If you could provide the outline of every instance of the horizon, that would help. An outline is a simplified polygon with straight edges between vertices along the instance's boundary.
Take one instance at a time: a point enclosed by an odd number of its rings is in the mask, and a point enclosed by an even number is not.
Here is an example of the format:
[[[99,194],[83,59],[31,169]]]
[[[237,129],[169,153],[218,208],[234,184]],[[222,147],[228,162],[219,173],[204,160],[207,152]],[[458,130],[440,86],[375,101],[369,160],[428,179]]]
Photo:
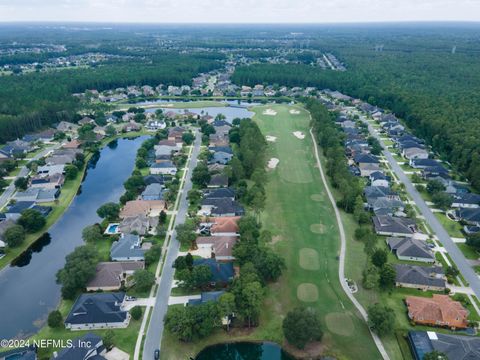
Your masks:
[[[207,0],[200,3],[192,0],[77,0],[19,0],[12,4],[6,0],[0,0],[0,23],[51,22],[74,23],[117,23],[140,24],[331,24],[429,22],[480,22],[480,3],[469,0],[406,0],[399,2],[392,0],[327,0],[320,2],[313,0],[224,0],[219,1]]]

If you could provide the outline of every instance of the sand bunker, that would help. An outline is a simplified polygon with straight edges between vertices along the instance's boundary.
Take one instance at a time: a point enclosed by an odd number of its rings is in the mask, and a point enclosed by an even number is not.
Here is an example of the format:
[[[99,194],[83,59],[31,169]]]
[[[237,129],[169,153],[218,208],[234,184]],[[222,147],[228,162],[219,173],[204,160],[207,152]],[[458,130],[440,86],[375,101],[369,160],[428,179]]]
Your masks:
[[[302,301],[305,302],[314,302],[318,300],[318,290],[316,285],[311,283],[301,283],[297,288],[297,298]]]
[[[299,139],[304,139],[305,137],[304,133],[299,131],[295,131],[294,133],[293,131],[293,135]]]
[[[172,107],[175,105],[173,104],[161,104],[160,107]]]
[[[320,267],[319,259],[318,254],[316,250],[311,248],[302,248],[299,252],[299,263],[302,268],[306,270],[318,270]]]
[[[273,169],[275,169],[279,162],[279,159],[277,158],[271,158],[268,163],[268,168]]]
[[[270,108],[268,109],[265,110],[265,112],[264,110],[262,114],[265,115],[273,116],[277,115],[277,112],[274,110]]]
[[[271,142],[275,142],[277,138],[278,137],[267,135],[266,137],[266,141]]]
[[[297,115],[300,114],[300,111],[295,109],[291,109],[290,111],[289,109],[289,113],[293,115]]]

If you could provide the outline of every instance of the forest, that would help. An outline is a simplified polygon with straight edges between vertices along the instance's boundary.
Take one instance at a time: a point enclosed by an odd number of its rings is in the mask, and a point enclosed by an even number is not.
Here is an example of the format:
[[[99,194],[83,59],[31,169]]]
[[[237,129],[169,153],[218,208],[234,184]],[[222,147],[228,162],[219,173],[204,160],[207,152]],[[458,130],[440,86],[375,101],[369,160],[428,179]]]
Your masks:
[[[87,89],[103,90],[130,85],[147,85],[156,86],[161,83],[168,85],[176,85],[189,84],[193,76],[200,72],[209,71],[219,66],[217,59],[209,54],[185,55],[174,53],[167,52],[160,54],[155,54],[148,59],[138,58],[133,58],[126,60],[113,61],[95,68],[66,70],[44,73],[31,73],[18,76],[6,76],[0,77],[0,143],[20,137],[24,134],[58,122],[64,120],[71,120],[78,107],[78,102],[72,97],[72,93],[82,92]]]
[[[291,86],[314,86],[322,89],[327,88],[340,91],[391,111],[404,120],[417,136],[424,138],[442,158],[450,162],[471,181],[475,189],[480,190],[480,81],[479,42],[465,35],[444,39],[437,33],[416,38],[410,36],[391,38],[376,36],[355,39],[352,34],[349,38],[327,43],[334,54],[347,64],[348,72],[321,71],[311,66],[296,64],[259,64],[237,68],[233,77],[234,83],[252,85],[264,83]],[[391,43],[384,46],[383,51],[374,51],[375,41]],[[453,53],[452,44],[463,44],[457,47]]]

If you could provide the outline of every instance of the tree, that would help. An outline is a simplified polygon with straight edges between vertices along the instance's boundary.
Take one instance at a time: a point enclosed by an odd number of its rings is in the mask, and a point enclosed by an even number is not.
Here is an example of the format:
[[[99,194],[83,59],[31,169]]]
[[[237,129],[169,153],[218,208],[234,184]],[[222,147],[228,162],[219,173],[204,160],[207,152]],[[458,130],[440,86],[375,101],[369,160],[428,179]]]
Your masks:
[[[38,210],[32,209],[28,209],[23,211],[21,216],[18,221],[18,224],[23,226],[26,232],[32,233],[37,231],[44,227],[46,221],[42,214]]]
[[[148,163],[147,162],[144,158],[139,157],[136,159],[135,166],[140,169],[144,169],[144,168],[148,167]]]
[[[391,334],[393,331],[395,323],[395,316],[394,311],[390,308],[377,303],[377,304],[368,307],[368,318],[369,326],[380,336]]]
[[[180,243],[188,246],[192,246],[193,242],[195,241],[196,237],[195,231],[196,227],[195,223],[194,223],[190,221],[186,221],[184,224],[180,224],[176,226],[175,231],[176,229],[176,235],[177,239]]]
[[[143,269],[140,269],[135,271],[133,275],[133,279],[135,284],[135,288],[140,292],[148,291],[153,285],[155,282],[155,275],[147,270]]]
[[[179,271],[177,276],[179,281],[181,281],[181,286],[187,289],[192,289],[203,288],[210,282],[212,277],[212,273],[210,267],[206,265],[201,265],[193,267],[192,269],[187,268],[187,267],[180,271]],[[186,261],[184,266],[187,266]]]
[[[16,179],[14,183],[16,189],[20,191],[24,191],[27,189],[28,185],[28,178],[22,177],[20,177]]]
[[[254,263],[257,270],[260,275],[264,281],[275,281],[281,276],[282,272],[286,267],[284,259],[278,255],[268,248],[264,248],[257,252],[254,259]]]
[[[73,299],[79,290],[83,290],[86,284],[95,274],[98,261],[98,254],[96,248],[90,245],[86,245],[75,248],[75,250],[66,257],[65,267],[57,272],[57,282],[62,285],[62,290],[61,288],[62,296],[66,299]]]
[[[445,187],[440,181],[436,180],[429,180],[426,187],[427,192],[431,195],[432,195],[439,192],[445,191]]]
[[[4,239],[7,245],[12,248],[16,247],[23,243],[25,239],[25,231],[22,225],[12,225],[6,229],[4,235]]]
[[[47,321],[49,327],[54,328],[60,328],[63,324],[63,318],[61,312],[58,310],[54,310],[49,313]]]
[[[102,338],[103,346],[104,344],[105,348],[109,350],[114,347],[115,343],[115,333],[110,329],[108,330],[107,330]]]
[[[192,178],[191,176],[192,183],[200,187],[205,187],[209,182],[211,178],[207,165],[203,162],[200,162],[195,168],[192,173]]]
[[[159,244],[154,244],[150,249],[145,252],[144,257],[145,265],[148,266],[154,263],[158,260],[160,259],[161,254],[162,250],[162,246]]]
[[[438,209],[439,208],[444,211],[451,207],[453,201],[452,197],[448,194],[444,192],[437,192],[432,195],[432,201]]]
[[[423,358],[423,360],[449,360],[446,354],[442,352],[435,350],[425,354]]]
[[[287,313],[282,325],[283,331],[288,342],[298,348],[302,350],[309,341],[320,341],[323,335],[320,318],[315,309],[311,308],[299,307]]]
[[[82,238],[85,242],[90,243],[95,243],[101,241],[103,238],[103,234],[102,234],[100,226],[98,224],[94,224],[86,227],[82,230]]]
[[[241,305],[239,309],[240,314],[248,323],[248,327],[250,327],[257,322],[261,307],[263,296],[263,290],[261,284],[258,282],[250,282],[245,285],[242,290],[240,299]]]
[[[395,268],[391,265],[390,264],[386,264],[381,268],[380,272],[379,283],[380,287],[384,290],[389,290],[393,288],[395,286],[396,272]]]
[[[77,167],[74,165],[70,164],[66,166],[64,172],[65,170],[65,178],[68,180],[73,180],[77,177],[78,173],[79,172]]]
[[[130,311],[130,313],[133,319],[135,320],[139,320],[142,316],[142,310],[140,306],[134,306]]]
[[[200,201],[203,197],[203,195],[201,191],[194,189],[188,191],[187,197],[191,206],[199,204]]]
[[[221,317],[228,317],[235,313],[236,309],[235,298],[234,294],[230,292],[225,292],[227,293],[222,294],[218,300],[218,306],[219,312]],[[229,325],[227,322],[227,330],[228,332]]]
[[[167,219],[167,215],[165,211],[163,210],[162,210],[159,215],[159,224],[161,224],[161,225],[165,224]]]
[[[111,125],[109,125],[105,128],[105,132],[108,137],[112,137],[116,135],[116,130],[114,126],[110,124]]]
[[[195,138],[195,136],[190,132],[184,132],[182,135],[182,141],[187,145],[191,145],[193,142]]]
[[[99,217],[106,219],[109,221],[112,221],[117,220],[120,212],[120,205],[116,203],[110,202],[103,205],[99,208],[97,209],[97,213]]]
[[[387,263],[387,259],[388,255],[387,251],[383,249],[376,249],[372,255],[372,263],[379,268],[381,268]]]

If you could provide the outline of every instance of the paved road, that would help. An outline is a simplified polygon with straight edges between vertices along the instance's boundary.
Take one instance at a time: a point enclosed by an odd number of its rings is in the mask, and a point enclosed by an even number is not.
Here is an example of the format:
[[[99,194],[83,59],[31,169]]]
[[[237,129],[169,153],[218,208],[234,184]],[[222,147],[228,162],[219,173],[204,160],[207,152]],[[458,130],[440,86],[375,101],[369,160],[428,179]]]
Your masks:
[[[171,238],[170,243],[168,247],[164,264],[157,291],[155,303],[146,335],[144,345],[142,359],[147,360],[154,359],[154,351],[160,348],[164,327],[163,320],[168,309],[168,300],[170,295],[174,272],[172,265],[174,261],[178,256],[180,244],[176,239],[176,233],[174,229]],[[191,177],[192,172],[197,164],[197,158],[200,152],[201,140],[201,134],[197,132],[193,150],[185,179],[184,187],[180,199],[178,211],[175,221],[175,226],[184,222],[186,218],[188,208],[187,193],[192,188]]]
[[[415,188],[410,180],[380,138],[379,134],[375,130],[363,117],[362,121],[368,124],[369,131],[373,136],[379,140],[384,150],[383,152],[392,169],[400,181],[405,184],[405,188],[407,192],[416,204],[424,218],[434,233],[445,248],[465,279],[469,284],[476,296],[480,299],[480,279],[472,268],[463,254],[458,248],[421,196]]]
[[[7,205],[12,195],[14,194],[15,190],[14,179],[0,196],[0,209]],[[46,148],[38,154],[29,160],[37,160],[44,156],[51,151],[58,148],[63,144],[56,144]],[[21,167],[19,174],[14,178],[22,177],[26,177],[29,173],[29,169],[25,165]]]
[[[330,201],[334,209],[341,241],[341,245],[339,263],[339,280],[344,291],[348,297],[360,313],[364,320],[368,323],[368,314],[364,308],[352,294],[345,279],[344,266],[345,268],[346,238],[342,219],[335,200],[330,190],[328,183],[324,174],[323,168],[319,156],[317,143],[314,135],[312,129],[310,129],[310,133],[313,143],[315,155],[322,181]],[[377,348],[384,360],[388,360],[390,359],[379,337],[370,328],[369,330]]]

